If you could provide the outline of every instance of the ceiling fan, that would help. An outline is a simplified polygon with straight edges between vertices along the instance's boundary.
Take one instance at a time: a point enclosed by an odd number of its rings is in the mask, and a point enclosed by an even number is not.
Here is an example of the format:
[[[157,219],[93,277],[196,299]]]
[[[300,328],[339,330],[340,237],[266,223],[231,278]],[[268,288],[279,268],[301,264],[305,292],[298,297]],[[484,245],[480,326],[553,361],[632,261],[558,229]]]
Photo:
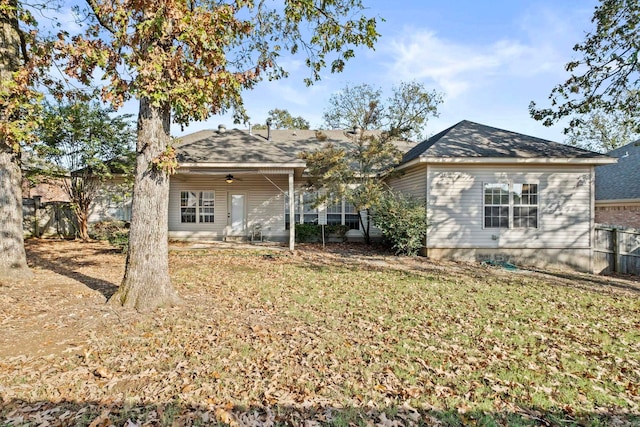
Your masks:
[[[242,179],[238,178],[231,174],[227,174],[225,177],[225,182],[229,184],[233,183],[235,181],[242,181]]]

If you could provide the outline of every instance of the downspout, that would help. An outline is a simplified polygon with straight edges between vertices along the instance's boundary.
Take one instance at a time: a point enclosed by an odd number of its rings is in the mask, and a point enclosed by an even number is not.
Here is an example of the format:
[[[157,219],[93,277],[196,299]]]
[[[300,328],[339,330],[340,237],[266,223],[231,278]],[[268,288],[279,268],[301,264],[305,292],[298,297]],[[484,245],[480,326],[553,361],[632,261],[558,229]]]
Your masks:
[[[423,256],[429,257],[428,243],[429,245],[429,232],[430,228],[429,219],[429,200],[430,196],[429,179],[429,164],[427,164],[425,170],[425,176],[424,180],[425,186],[424,190],[425,200],[425,216],[424,220],[427,225],[427,229],[424,240]]]
[[[295,248],[295,229],[296,225],[295,221],[294,196],[294,173],[293,171],[289,173],[288,182],[289,180],[289,216],[290,220],[289,222],[290,226],[289,231],[289,249],[293,252]]]
[[[595,238],[595,166],[592,164],[590,172],[590,220],[589,257],[589,272],[593,274],[595,269],[594,260]]]

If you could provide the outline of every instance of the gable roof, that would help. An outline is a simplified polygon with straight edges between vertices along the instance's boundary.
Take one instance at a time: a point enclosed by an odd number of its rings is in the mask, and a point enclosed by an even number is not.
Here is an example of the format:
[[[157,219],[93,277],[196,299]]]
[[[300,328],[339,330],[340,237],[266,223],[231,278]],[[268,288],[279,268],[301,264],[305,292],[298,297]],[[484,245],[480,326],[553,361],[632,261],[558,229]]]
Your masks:
[[[297,157],[301,151],[309,151],[321,148],[329,142],[341,148],[353,143],[353,133],[341,130],[297,130],[263,129],[250,131],[246,130],[231,129],[223,131],[204,130],[179,138],[175,146],[177,159],[180,164],[189,166],[244,165],[250,166],[258,164],[265,165],[270,164],[291,167],[305,167],[305,162]],[[413,144],[406,141],[398,141],[398,147],[404,152]]]
[[[445,161],[449,159],[459,161],[463,159],[471,160],[492,159],[496,161],[523,161],[540,159],[555,160],[583,159],[588,163],[608,163],[612,161],[607,156],[591,151],[517,133],[464,120],[422,142],[406,153],[400,165],[415,161]]]
[[[596,177],[596,189],[595,196],[596,200],[611,200],[640,199],[640,139],[611,151],[607,154],[618,159],[617,164],[598,166],[595,171]]]

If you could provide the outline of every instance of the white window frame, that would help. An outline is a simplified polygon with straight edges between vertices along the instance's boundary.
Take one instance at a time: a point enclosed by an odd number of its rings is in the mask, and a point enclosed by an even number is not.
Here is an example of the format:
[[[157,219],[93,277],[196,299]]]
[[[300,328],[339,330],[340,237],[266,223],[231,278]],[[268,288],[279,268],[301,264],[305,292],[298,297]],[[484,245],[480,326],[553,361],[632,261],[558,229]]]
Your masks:
[[[312,208],[308,207],[308,202],[310,197],[317,197],[317,193],[301,190],[294,193],[294,207],[296,223],[302,224],[305,223],[305,215],[320,215],[320,208]],[[359,214],[355,208],[351,211],[347,210],[349,204],[342,198],[339,202],[334,204],[329,201],[325,204],[324,210],[326,215],[340,215],[340,225],[346,225],[346,216],[350,214],[357,215]],[[285,221],[285,229],[288,229],[286,219],[289,213],[288,197],[285,197],[284,203]],[[351,230],[360,230],[360,222],[358,219],[357,226],[359,228],[348,228]],[[317,224],[317,220],[314,222],[307,222]]]
[[[179,204],[180,222],[183,224],[213,224],[215,221],[215,191],[211,190],[181,190],[179,195],[180,199]],[[193,209],[194,221],[185,221],[185,215],[184,211],[187,209]],[[188,204],[190,195],[193,195],[195,199],[195,204],[189,205],[190,204],[183,205],[183,196],[186,192],[187,196],[187,202]],[[204,220],[208,218],[211,221]],[[210,202],[210,205],[205,204]],[[208,197],[204,198],[206,194]]]
[[[535,229],[539,228],[540,201],[539,182],[535,181],[530,181],[524,182],[511,180],[507,182],[503,181],[487,182],[482,182],[482,228],[491,230],[510,229]],[[507,226],[486,226],[486,207],[507,207],[508,211]],[[486,196],[486,187],[489,185],[499,185],[507,187],[508,199],[508,204],[500,203],[487,203]],[[515,226],[515,208],[534,208],[536,212],[535,221],[535,226]],[[535,193],[529,195],[529,199],[534,198],[535,203],[523,204],[521,197],[518,203],[516,201],[516,186],[525,186],[526,185],[531,185],[535,186]],[[520,192],[522,192],[522,187],[520,187]]]
[[[312,208],[311,206],[318,196],[317,192],[313,191],[302,191],[300,194],[300,223],[318,224],[319,212],[319,207]],[[315,217],[315,221],[307,221],[306,218],[309,217]]]
[[[512,185],[512,202],[513,210],[510,216],[512,228],[517,229],[522,229],[539,228],[539,202],[540,198],[539,191],[539,186],[537,182],[517,183],[513,182]],[[535,209],[535,225],[533,226],[526,225],[524,226],[515,224],[516,220],[516,208],[522,208]],[[523,199],[522,194],[524,190],[524,186],[535,186],[535,192],[531,192],[527,195],[529,203],[522,203]],[[516,203],[516,195],[517,193],[516,186],[520,186],[520,203]],[[532,215],[528,215],[524,217],[520,216],[521,220],[527,217],[527,223],[532,217]],[[531,203],[531,199],[535,199],[535,203]]]
[[[510,215],[511,211],[510,202],[511,199],[510,194],[510,183],[500,182],[487,182],[482,184],[482,193],[483,207],[482,211],[483,219],[482,223],[484,228],[489,229],[499,229],[510,228]],[[487,209],[498,209],[499,211],[505,208],[507,209],[506,222],[506,226],[499,225],[497,226],[487,225]],[[499,188],[501,193],[504,189],[499,187],[505,187],[507,203],[503,203],[502,198],[506,196],[500,193],[496,196],[492,194],[490,203],[487,203],[487,190],[489,186],[496,186],[493,188]],[[490,218],[505,218],[501,215],[495,216],[491,215]],[[494,197],[498,197],[500,200],[494,200]]]

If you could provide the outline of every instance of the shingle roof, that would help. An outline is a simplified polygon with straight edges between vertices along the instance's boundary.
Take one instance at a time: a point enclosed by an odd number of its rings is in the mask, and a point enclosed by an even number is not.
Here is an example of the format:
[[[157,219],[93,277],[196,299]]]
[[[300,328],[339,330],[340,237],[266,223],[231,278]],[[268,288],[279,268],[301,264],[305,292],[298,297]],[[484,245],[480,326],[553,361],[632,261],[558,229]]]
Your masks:
[[[542,139],[541,139],[464,120],[422,142],[409,151],[404,157],[401,163],[406,163],[419,158],[512,158],[516,159],[529,158],[555,158],[606,159],[607,156],[586,150]]]
[[[318,149],[330,142],[338,146],[345,146],[353,142],[353,136],[347,132],[340,130],[270,130],[271,141],[267,137],[267,129],[254,130],[251,134],[246,130],[231,129],[224,132],[209,130],[201,131],[179,138],[176,146],[177,156],[179,163],[298,163],[304,167],[304,162],[297,157],[300,152]],[[398,143],[401,150],[406,151],[412,143],[403,141]]]
[[[618,162],[615,164],[599,166],[595,168],[596,178],[596,192],[595,196],[596,200],[640,199],[640,144],[639,140],[623,146],[611,151],[607,154],[612,157],[618,158]]]

